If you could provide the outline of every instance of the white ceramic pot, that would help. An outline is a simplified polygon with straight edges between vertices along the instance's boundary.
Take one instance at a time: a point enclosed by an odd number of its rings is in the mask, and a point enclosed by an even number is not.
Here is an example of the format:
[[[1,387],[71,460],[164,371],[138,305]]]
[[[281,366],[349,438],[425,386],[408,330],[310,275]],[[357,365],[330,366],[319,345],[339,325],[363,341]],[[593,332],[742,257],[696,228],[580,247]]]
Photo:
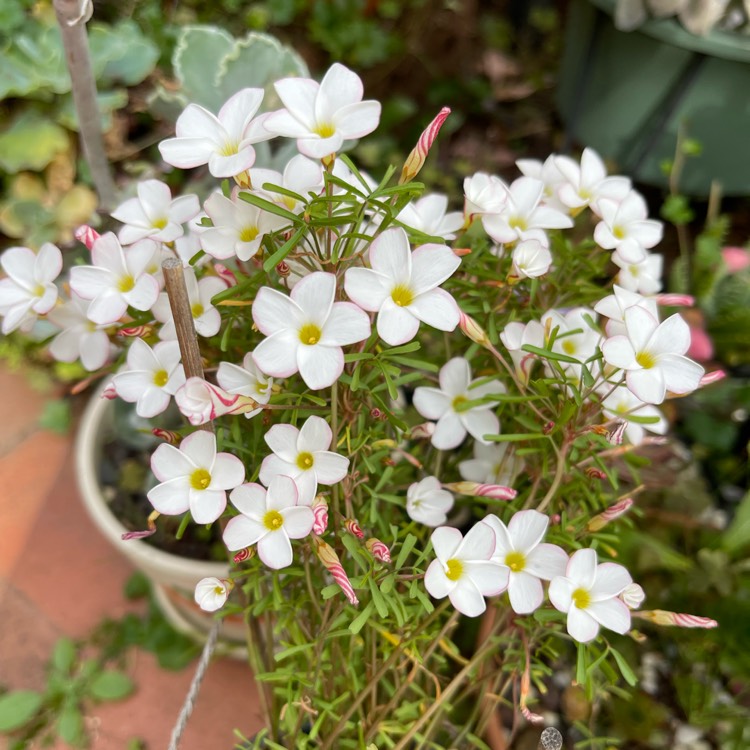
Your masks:
[[[123,540],[122,535],[128,531],[111,512],[103,494],[98,477],[98,469],[106,436],[114,430],[114,403],[96,392],[89,401],[80,419],[75,446],[76,476],[84,505],[93,522],[110,543],[151,580],[155,588],[156,599],[168,620],[178,630],[198,639],[205,637],[213,622],[213,616],[200,610],[193,598],[195,584],[204,577],[227,578],[229,573],[229,564],[191,559],[164,552],[139,539]],[[222,635],[230,641],[243,642],[245,638],[244,626],[241,622],[225,620],[222,630]]]

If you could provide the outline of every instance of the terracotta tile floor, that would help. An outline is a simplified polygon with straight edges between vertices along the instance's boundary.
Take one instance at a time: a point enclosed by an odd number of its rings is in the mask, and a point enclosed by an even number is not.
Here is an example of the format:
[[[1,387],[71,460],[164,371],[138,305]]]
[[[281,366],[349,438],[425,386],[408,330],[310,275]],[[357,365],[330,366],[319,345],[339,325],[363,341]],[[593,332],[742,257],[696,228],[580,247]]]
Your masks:
[[[0,684],[10,688],[40,688],[44,685],[45,667],[55,641],[62,635],[83,637],[106,616],[114,618],[137,606],[123,599],[122,586],[132,571],[128,563],[103,539],[90,522],[77,495],[72,464],[73,435],[61,436],[41,429],[38,423],[45,401],[52,397],[32,391],[21,376],[0,368],[0,609]],[[138,688],[128,700],[96,706],[90,720],[94,736],[92,750],[124,750],[130,738],[142,738],[149,750],[165,750],[193,673],[193,666],[176,673],[161,670],[150,653],[133,651],[128,669]],[[210,665],[180,750],[228,750],[234,747],[234,727],[250,736],[261,727],[256,689],[247,666],[229,659],[217,659]]]

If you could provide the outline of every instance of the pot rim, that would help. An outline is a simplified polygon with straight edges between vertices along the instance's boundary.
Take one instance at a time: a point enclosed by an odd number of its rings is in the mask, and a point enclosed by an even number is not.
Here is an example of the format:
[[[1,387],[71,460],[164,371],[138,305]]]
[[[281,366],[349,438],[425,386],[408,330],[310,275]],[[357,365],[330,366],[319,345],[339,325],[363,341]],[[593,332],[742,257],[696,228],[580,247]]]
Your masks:
[[[750,62],[750,35],[714,29],[704,36],[694,35],[686,29],[676,20],[672,18],[655,19],[650,19],[633,31],[620,33],[642,33],[653,38],[690,51],[711,55],[721,58],[741,62]],[[616,0],[588,0],[595,6],[613,17]]]

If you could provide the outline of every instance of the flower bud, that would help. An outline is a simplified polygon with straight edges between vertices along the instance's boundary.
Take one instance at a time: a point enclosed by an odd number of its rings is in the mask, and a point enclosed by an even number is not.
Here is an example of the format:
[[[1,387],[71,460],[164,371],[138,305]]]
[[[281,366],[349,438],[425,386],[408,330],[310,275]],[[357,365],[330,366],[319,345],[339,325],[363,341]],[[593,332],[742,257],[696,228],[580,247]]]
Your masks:
[[[370,538],[365,543],[365,545],[368,550],[377,560],[387,563],[391,562],[390,550],[384,543],[376,538]]]
[[[176,432],[161,428],[153,428],[152,433],[154,436],[163,440],[171,445],[178,445],[181,441],[181,436]]]
[[[315,553],[340,587],[349,601],[353,605],[357,605],[359,602],[349,579],[336,553],[330,545],[315,536],[313,542]]]
[[[461,331],[472,341],[486,348],[490,347],[491,343],[487,334],[484,330],[473,318],[460,311],[460,317],[459,326]]]
[[[488,484],[484,484],[468,481],[462,481],[453,483],[443,484],[443,488],[462,495],[481,497],[488,497],[493,499],[506,500],[511,500],[516,497],[517,491],[509,487],[500,485]]]
[[[256,554],[255,548],[248,547],[241,550],[234,555],[233,558],[234,563],[239,564],[239,563],[253,558]]]
[[[658,610],[653,610],[649,611],[639,611],[633,615],[662,626],[674,626],[686,628],[703,628],[708,629],[717,627],[718,623],[713,619],[690,614],[676,613],[670,611]]]
[[[621,592],[620,597],[625,604],[631,609],[638,609],[645,599],[645,593],[640,585],[636,583],[631,583]]]
[[[350,533],[359,539],[364,539],[364,534],[359,524],[356,519],[349,518],[344,520],[344,528]]]
[[[80,225],[74,232],[74,237],[87,247],[87,249],[91,250],[95,241],[101,236],[98,232],[88,225]]]
[[[312,509],[314,517],[314,522],[312,530],[314,534],[321,535],[326,531],[328,524],[328,503],[322,496],[317,495],[312,505]]]
[[[423,166],[428,153],[434,142],[440,129],[447,118],[451,111],[449,107],[443,107],[438,114],[423,132],[420,136],[416,146],[408,156],[402,170],[401,176],[399,180],[399,185],[409,182],[417,175]]]
[[[604,527],[609,523],[627,512],[633,504],[632,498],[624,498],[601,513],[593,517],[589,522],[587,526],[588,531],[593,532],[598,531]]]
[[[175,395],[175,401],[182,414],[187,417],[192,425],[202,425],[218,417],[230,414],[241,414],[263,407],[260,403],[249,397],[240,395],[234,395],[198,377],[190,377]]]

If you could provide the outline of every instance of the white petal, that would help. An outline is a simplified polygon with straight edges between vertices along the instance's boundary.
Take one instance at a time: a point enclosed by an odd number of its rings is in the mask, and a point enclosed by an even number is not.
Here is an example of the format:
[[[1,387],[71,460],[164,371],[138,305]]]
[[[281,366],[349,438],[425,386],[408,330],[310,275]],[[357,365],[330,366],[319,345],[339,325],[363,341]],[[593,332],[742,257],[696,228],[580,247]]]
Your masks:
[[[336,289],[336,278],[332,273],[314,272],[301,279],[294,287],[291,292],[291,298],[301,309],[303,313],[302,319],[305,323],[311,321],[322,327],[328,318],[333,302]]]
[[[156,279],[152,276],[147,274],[143,274],[137,280],[134,287],[129,292],[122,294],[127,304],[140,311],[148,311],[156,301],[160,292],[160,288]]]
[[[408,238],[405,231],[401,228],[392,228],[385,231],[373,241],[370,247],[369,256],[372,269],[386,276],[396,284],[409,285],[412,277],[412,269],[411,254]]]
[[[492,529],[495,535],[495,547],[493,555],[493,559],[503,561],[506,555],[514,549],[512,540],[505,524],[494,514],[489,514],[482,521]]]
[[[211,481],[208,489],[214,490],[218,489],[223,490],[229,490],[241,485],[245,478],[245,469],[241,460],[232,454],[226,453],[219,453],[216,457],[211,472]]]
[[[373,100],[368,100],[349,105],[340,109],[334,116],[334,122],[337,130],[345,140],[357,139],[369,134],[375,130],[379,123],[381,111],[381,104]]]
[[[296,444],[298,452],[306,452],[315,453],[319,451],[327,451],[331,446],[333,435],[332,431],[326,420],[321,417],[313,415],[307,419],[300,429]]]
[[[639,352],[645,349],[649,343],[652,335],[657,330],[658,324],[658,320],[647,310],[640,306],[631,306],[624,311],[624,321],[628,332],[628,336],[632,344],[635,351]]]
[[[632,579],[627,569],[621,565],[613,563],[604,563],[597,566],[596,580],[589,592],[593,601],[599,601],[618,596],[628,585],[632,583]]]
[[[705,371],[703,367],[687,357],[669,354],[659,358],[659,366],[662,371],[666,386],[669,391],[678,394],[690,393],[698,388]]]
[[[462,357],[455,357],[450,360],[440,369],[439,376],[440,389],[449,397],[464,396],[468,390],[471,378],[471,370],[468,361]]]
[[[509,582],[509,572],[508,568],[489,561],[485,562],[470,561],[464,563],[465,574],[469,577],[483,596],[493,596],[498,595],[504,591],[507,587]]]
[[[509,597],[512,609],[519,614],[527,614],[536,610],[541,604],[543,600],[543,589],[540,580],[534,576],[522,571],[517,573],[511,573],[508,588]]]
[[[305,322],[302,311],[296,303],[284,294],[269,287],[262,287],[258,292],[252,306],[252,314],[254,323],[264,335],[269,336],[280,331],[292,329],[297,330]]]
[[[152,472],[160,482],[168,481],[180,477],[187,477],[195,470],[196,466],[184,453],[174,446],[164,443],[159,445],[152,455],[150,463]]]
[[[268,532],[263,524],[256,520],[243,516],[238,516],[229,520],[223,534],[223,540],[225,544],[230,551],[234,551],[239,550],[254,544]]]
[[[245,515],[257,518],[261,518],[266,510],[266,490],[257,483],[249,483],[238,486],[231,491],[229,498],[233,505]],[[255,543],[250,541],[248,544]]]
[[[281,513],[284,519],[283,528],[287,535],[292,539],[298,539],[306,537],[311,533],[314,522],[314,516],[311,508],[304,506],[296,506],[283,510]]]
[[[617,335],[604,341],[601,346],[602,354],[606,362],[611,365],[618,368],[628,370],[638,367],[634,349],[628,337],[623,335]]]
[[[535,510],[526,510],[515,513],[508,524],[508,528],[515,550],[528,554],[540,543],[546,532],[549,520],[546,515]]]
[[[455,553],[458,558],[467,561],[489,561],[495,549],[496,541],[495,533],[492,527],[480,521],[474,524],[463,539]]]
[[[262,341],[253,352],[253,360],[262,372],[273,377],[288,377],[298,371],[297,356],[297,349],[302,346],[294,332],[287,330],[281,330]]]
[[[544,580],[551,580],[558,576],[564,576],[567,566],[568,560],[568,556],[563,549],[556,545],[547,543],[542,543],[537,546],[528,554],[525,569],[528,573]]]
[[[620,634],[625,634],[631,628],[631,616],[629,608],[619,598],[613,598],[608,600],[591,603],[586,612],[602,626]]]
[[[324,346],[320,344],[309,346],[303,344],[297,347],[296,351],[297,365],[301,376],[307,386],[313,390],[317,390],[329,387],[339,378],[343,371],[344,363],[344,356],[341,348],[334,346]],[[273,371],[270,375],[277,375]]]
[[[488,409],[472,409],[458,414],[460,421],[469,433],[477,440],[485,444],[491,442],[484,437],[486,436],[499,434],[499,421],[496,415]]]
[[[649,349],[662,354],[684,355],[690,347],[691,335],[689,326],[680,315],[674,314],[662,322],[654,332],[649,342]]]
[[[451,277],[460,265],[460,258],[454,254],[452,250],[444,245],[428,244],[417,248],[412,254],[411,258],[412,262],[411,283],[415,295],[420,295],[438,286]]]
[[[548,593],[550,601],[556,609],[563,612],[567,612],[572,608],[572,594],[576,587],[574,583],[569,578],[562,576],[557,576],[551,580]]]
[[[567,623],[567,629],[572,638],[579,642],[584,643],[591,641],[596,637],[599,631],[599,623],[586,611],[582,610],[575,606],[571,606],[568,612]]]
[[[566,577],[570,579],[576,586],[587,590],[592,587],[596,578],[597,562],[597,554],[595,550],[588,548],[584,548],[576,551],[571,557],[568,563],[566,571]]]
[[[247,145],[242,148],[235,154],[225,156],[217,152],[211,154],[208,161],[209,171],[211,175],[217,178],[224,178],[233,177],[251,168],[255,162],[256,154],[253,146]]]
[[[458,447],[467,435],[466,430],[459,417],[454,411],[448,411],[439,419],[436,425],[435,430],[431,437],[432,445],[441,450],[448,450]]]
[[[293,555],[291,543],[283,528],[277,531],[270,532],[258,541],[257,547],[258,555],[262,562],[269,567],[273,569],[279,569],[287,567],[293,562]]]
[[[262,462],[259,474],[259,479],[267,486],[272,480],[274,476],[281,475],[291,476],[297,484],[300,495],[302,490],[301,484],[302,482],[301,474],[313,474],[313,482],[314,480],[314,472],[302,472],[295,464],[287,462],[275,454],[272,454],[265,457]]]
[[[637,398],[646,403],[655,404],[659,404],[664,401],[666,394],[666,386],[661,368],[654,367],[650,369],[634,370],[627,373],[626,378],[626,383],[628,388]]]
[[[191,489],[189,499],[190,509],[193,520],[199,524],[208,524],[212,523],[218,519],[226,508],[226,493],[221,490],[199,490]]]
[[[276,475],[270,480],[266,497],[266,505],[268,510],[275,510],[280,511],[286,508],[293,507],[297,504],[299,496],[297,485],[290,476],[282,475]]]
[[[455,586],[455,582],[447,578],[443,566],[439,560],[433,560],[428,567],[424,579],[424,584],[425,588],[431,596],[437,599],[441,599],[445,597],[452,591]]]
[[[218,119],[225,128],[231,138],[241,138],[246,124],[254,116],[261,104],[264,96],[264,90],[260,88],[245,88],[232,95],[223,105],[217,115]]]
[[[437,388],[423,387],[419,387],[415,389],[413,397],[413,403],[418,412],[424,417],[431,420],[438,420],[451,408],[451,401],[450,397]]]
[[[458,581],[453,589],[449,594],[449,598],[454,607],[460,612],[468,617],[476,617],[482,614],[486,608],[486,603],[481,593],[468,577],[464,576]]]
[[[460,321],[460,311],[453,297],[447,292],[439,287],[414,298],[408,309],[419,320],[437,329],[449,332],[455,330]]]
[[[386,276],[370,269],[362,268],[349,268],[345,274],[344,287],[348,297],[362,309],[371,312],[377,312],[390,293],[390,282]]]
[[[162,413],[169,406],[170,400],[170,395],[166,393],[160,388],[151,383],[141,394],[137,401],[136,412],[139,416],[148,419]]]
[[[332,344],[342,346],[357,343],[368,338],[371,331],[370,320],[368,315],[356,305],[348,302],[336,302],[333,306],[323,329],[320,342],[323,346]],[[294,288],[295,292],[299,286],[299,283]]]
[[[87,312],[89,319],[93,322],[99,325],[105,325],[113,323],[121,319],[127,310],[127,304],[122,295],[116,292],[107,290],[92,300]]]
[[[299,133],[299,135],[313,132],[315,125],[315,102],[319,89],[319,84],[309,79],[297,78],[288,78],[275,82],[274,87],[279,97],[293,119],[304,126],[304,130]],[[298,133],[285,132],[282,125],[289,124],[285,119],[277,118],[277,113],[273,113],[273,117],[269,117],[266,123],[266,127],[288,137],[298,137]]]
[[[378,314],[376,326],[379,336],[387,343],[392,346],[398,346],[410,341],[416,336],[420,322],[407,308],[399,306],[389,297],[387,296]]]
[[[435,554],[439,562],[444,566],[448,560],[454,558],[456,552],[461,544],[463,538],[461,532],[453,527],[442,526],[432,531],[431,540]]]
[[[324,98],[335,110],[361,101],[363,94],[363,83],[358,75],[340,63],[334,63],[327,71],[320,84],[318,98]]]
[[[289,424],[275,424],[265,434],[264,439],[269,448],[284,461],[291,464],[296,462],[297,455],[300,450],[297,446],[300,432],[297,428]],[[318,416],[314,419],[320,419]]]
[[[186,477],[179,477],[162,483],[151,489],[147,494],[147,498],[156,511],[165,515],[179,515],[185,512],[189,509],[189,485]]]
[[[329,485],[334,484],[342,480],[346,475],[349,465],[349,459],[336,453],[325,451],[320,451],[315,454],[314,465],[314,470],[318,481],[322,484]]]
[[[207,139],[199,137],[177,137],[161,141],[158,146],[162,157],[166,163],[181,169],[188,169],[206,164],[215,149],[215,145]]]
[[[191,103],[183,111],[177,119],[175,129],[178,137],[201,138],[218,143],[223,136],[224,129],[214,115],[203,107],[199,105]]]

